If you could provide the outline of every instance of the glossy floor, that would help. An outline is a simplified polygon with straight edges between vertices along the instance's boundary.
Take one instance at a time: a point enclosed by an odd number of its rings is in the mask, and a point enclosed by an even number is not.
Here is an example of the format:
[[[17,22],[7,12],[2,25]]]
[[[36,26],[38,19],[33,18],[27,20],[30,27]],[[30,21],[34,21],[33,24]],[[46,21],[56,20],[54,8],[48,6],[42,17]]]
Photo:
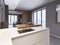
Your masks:
[[[56,38],[51,36],[50,43],[50,45],[60,45],[60,39]]]

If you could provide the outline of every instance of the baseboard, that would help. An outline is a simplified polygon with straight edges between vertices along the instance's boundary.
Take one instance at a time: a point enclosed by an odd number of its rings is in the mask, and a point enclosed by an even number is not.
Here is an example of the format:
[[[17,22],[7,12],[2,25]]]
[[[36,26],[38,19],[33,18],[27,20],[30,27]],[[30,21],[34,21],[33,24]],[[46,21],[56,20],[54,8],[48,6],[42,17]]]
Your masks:
[[[54,34],[49,34],[52,36],[60,39],[60,36],[58,36]]]

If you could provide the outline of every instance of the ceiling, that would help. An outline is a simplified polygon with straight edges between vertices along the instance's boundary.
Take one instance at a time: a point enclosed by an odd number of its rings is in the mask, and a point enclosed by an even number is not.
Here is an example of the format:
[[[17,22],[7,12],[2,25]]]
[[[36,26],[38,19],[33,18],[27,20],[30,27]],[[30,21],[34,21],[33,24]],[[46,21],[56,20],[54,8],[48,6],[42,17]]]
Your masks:
[[[10,0],[5,0],[5,4],[8,5],[9,5],[9,9],[14,10],[16,9],[21,10],[31,10],[38,7],[51,2],[55,0],[12,0],[8,1]]]

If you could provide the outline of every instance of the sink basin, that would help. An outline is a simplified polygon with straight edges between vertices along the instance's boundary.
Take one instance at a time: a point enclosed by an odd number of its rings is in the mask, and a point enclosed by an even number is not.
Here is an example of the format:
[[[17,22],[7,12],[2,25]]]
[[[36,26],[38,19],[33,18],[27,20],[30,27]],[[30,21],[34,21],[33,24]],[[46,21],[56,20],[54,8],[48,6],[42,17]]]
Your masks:
[[[18,30],[19,35],[20,33],[24,33],[32,31],[35,31],[32,29],[25,29],[21,30]]]

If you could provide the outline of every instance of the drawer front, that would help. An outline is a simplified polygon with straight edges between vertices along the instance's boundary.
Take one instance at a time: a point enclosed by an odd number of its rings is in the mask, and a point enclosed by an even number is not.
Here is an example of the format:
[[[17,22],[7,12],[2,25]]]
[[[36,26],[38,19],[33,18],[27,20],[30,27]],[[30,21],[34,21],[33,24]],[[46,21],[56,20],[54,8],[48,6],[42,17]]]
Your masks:
[[[40,41],[41,40],[46,39],[44,38],[49,37],[49,31],[47,30],[45,31],[39,32],[29,35],[21,37],[19,37],[15,39],[13,39],[13,45],[33,45],[35,43]]]
[[[34,44],[32,45],[50,45],[49,40],[47,37],[46,39],[45,39]]]

